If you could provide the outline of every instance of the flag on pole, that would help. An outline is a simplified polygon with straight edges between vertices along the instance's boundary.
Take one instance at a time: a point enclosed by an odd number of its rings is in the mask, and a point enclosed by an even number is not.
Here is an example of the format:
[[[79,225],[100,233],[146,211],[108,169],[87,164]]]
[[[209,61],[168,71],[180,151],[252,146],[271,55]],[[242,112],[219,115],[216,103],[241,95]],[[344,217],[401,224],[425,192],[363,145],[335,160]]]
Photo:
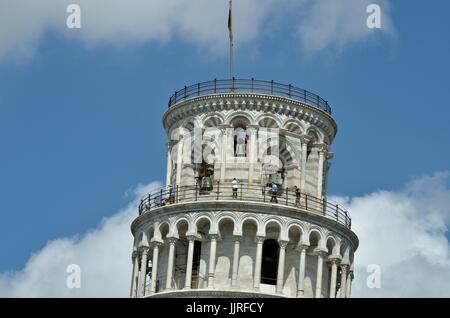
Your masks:
[[[233,40],[232,20],[232,0],[229,0],[229,8],[228,27],[229,31],[230,59],[230,79],[234,79],[234,56],[233,47],[234,47]],[[233,81],[233,87],[234,85],[234,80]],[[234,87],[231,89],[234,90]]]
[[[231,46],[233,46],[233,38],[232,21],[232,1],[230,0],[229,3],[229,12],[228,23],[229,35]]]

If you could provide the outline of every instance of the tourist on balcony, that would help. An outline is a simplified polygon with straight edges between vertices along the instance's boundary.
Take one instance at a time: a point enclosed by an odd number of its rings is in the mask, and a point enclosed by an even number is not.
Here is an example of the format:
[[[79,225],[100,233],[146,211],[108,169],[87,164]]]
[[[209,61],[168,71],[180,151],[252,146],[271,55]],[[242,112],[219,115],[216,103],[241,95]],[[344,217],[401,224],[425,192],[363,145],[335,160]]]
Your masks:
[[[233,198],[237,198],[238,184],[237,180],[235,179],[237,178],[233,178],[232,183],[231,181],[232,185],[232,194],[233,192],[232,196]]]
[[[301,194],[299,188],[296,186],[294,187],[295,191],[296,202],[295,206],[298,207],[300,206],[300,202]]]
[[[272,189],[271,187],[272,192],[272,196],[270,202],[273,202],[278,203],[277,198],[278,187],[277,184],[273,183],[272,184]]]
[[[168,204],[173,204],[175,201],[175,196],[174,189],[173,185],[169,185],[168,188],[169,195],[167,200],[166,200]]]

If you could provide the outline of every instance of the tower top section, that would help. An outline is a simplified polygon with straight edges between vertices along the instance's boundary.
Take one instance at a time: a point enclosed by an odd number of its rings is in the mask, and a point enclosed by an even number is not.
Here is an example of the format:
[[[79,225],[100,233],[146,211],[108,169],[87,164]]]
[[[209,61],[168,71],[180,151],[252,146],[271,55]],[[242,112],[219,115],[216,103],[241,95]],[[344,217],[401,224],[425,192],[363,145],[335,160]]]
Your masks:
[[[270,81],[232,78],[205,82],[185,87],[172,95],[162,120],[168,137],[167,154],[166,187],[143,197],[139,206],[139,215],[133,222],[131,227],[134,238],[132,296],[177,297],[336,297],[338,290],[341,297],[348,297],[353,276],[353,254],[359,243],[357,236],[351,229],[351,219],[347,211],[327,198],[328,173],[334,154],[330,148],[338,130],[328,102],[317,95],[303,89]],[[146,277],[150,271],[151,280],[147,292]],[[297,279],[285,273],[298,272]],[[149,256],[153,262],[148,265]]]
[[[277,82],[251,79],[234,79],[216,80],[209,81],[187,86],[175,92],[170,98],[168,104],[169,108],[181,102],[189,99],[213,94],[232,93],[246,93],[265,94],[292,99],[303,103],[325,112],[331,116],[331,108],[327,101],[315,94],[306,90],[296,87],[290,84],[282,84]]]

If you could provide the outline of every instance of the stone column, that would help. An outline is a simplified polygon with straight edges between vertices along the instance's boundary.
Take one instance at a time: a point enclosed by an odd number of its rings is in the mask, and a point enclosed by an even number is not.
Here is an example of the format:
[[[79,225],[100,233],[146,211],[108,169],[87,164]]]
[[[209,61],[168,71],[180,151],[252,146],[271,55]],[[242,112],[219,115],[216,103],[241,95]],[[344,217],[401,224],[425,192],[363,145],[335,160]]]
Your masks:
[[[354,271],[350,270],[347,276],[346,289],[346,298],[350,298],[351,296],[351,286],[353,278],[353,272]]]
[[[183,158],[183,138],[180,134],[179,140],[177,144],[177,161],[176,180],[176,185],[181,185],[181,178]]]
[[[135,298],[137,295],[137,287],[139,271],[139,255],[137,251],[133,251],[132,256],[133,267],[132,274],[132,278],[130,296],[131,298]]]
[[[307,152],[307,147],[310,140],[307,136],[302,136],[301,141],[301,173],[300,186],[300,190],[303,194],[305,190],[306,178],[306,172]]]
[[[228,136],[227,127],[222,127],[221,130],[222,134],[221,143],[222,150],[221,148],[221,164],[220,169],[221,167],[220,174],[220,179],[221,183],[225,183],[226,167],[227,155],[229,154],[227,153],[228,147]]]
[[[170,237],[169,239],[168,237],[169,247],[168,264],[167,269],[166,286],[166,290],[171,290],[172,288],[173,267],[174,263],[175,244],[177,240],[176,238],[172,237]]]
[[[255,267],[254,276],[254,289],[259,292],[261,278],[261,274],[262,258],[263,243],[265,239],[265,237],[261,236],[257,236],[256,239],[257,246],[256,253]]]
[[[329,298],[335,298],[336,294],[337,273],[337,267],[340,261],[340,259],[338,258],[330,258],[331,268],[330,288],[329,294]]]
[[[323,259],[325,252],[321,251],[318,251],[317,254],[317,264],[316,283],[316,287],[315,298],[321,298],[322,281],[323,269]]]
[[[192,272],[193,258],[195,240],[195,236],[189,236],[187,237],[189,241],[187,258],[186,269],[185,285],[184,289],[191,289]]]
[[[141,248],[141,261],[140,276],[139,280],[138,297],[144,297],[145,295],[145,289],[146,273],[148,258],[148,254],[149,248],[145,246]]]
[[[298,290],[297,295],[299,297],[303,297],[304,295],[304,288],[305,270],[306,254],[306,250],[309,246],[305,244],[299,244],[298,249],[300,251],[299,270]]]
[[[324,144],[325,145],[320,145],[318,151],[318,159],[317,186],[317,198],[322,198],[323,192],[323,181],[324,161],[326,153],[326,145]]]
[[[346,287],[347,273],[347,269],[348,265],[346,264],[341,264],[341,277],[340,294],[340,298],[345,298],[346,296]]]
[[[231,287],[235,288],[236,286],[237,288],[237,282],[239,266],[240,250],[240,244],[242,237],[243,236],[239,236],[235,235],[234,237],[235,241],[234,248],[233,262],[232,273]]]
[[[281,294],[282,292],[283,294],[284,278],[285,258],[286,251],[286,247],[288,243],[287,241],[280,241],[279,244],[280,248],[279,253],[278,268],[277,277],[276,292]]]
[[[168,145],[167,158],[167,162],[166,179],[166,186],[167,186],[171,185],[171,181],[172,165],[171,145],[170,141]]]
[[[218,236],[215,234],[211,235],[210,236],[210,257],[209,261],[208,282],[208,288],[214,288],[214,284],[215,266],[216,256],[217,240]]]
[[[159,242],[153,242],[153,249],[152,268],[151,285],[151,289],[150,293],[152,294],[156,292],[157,275],[158,269],[158,264],[159,248],[162,244]]]
[[[251,184],[253,183],[254,173],[254,164],[256,163],[257,153],[257,145],[256,141],[257,137],[257,127],[259,126],[250,126],[250,125],[247,127],[247,131],[249,135],[249,141],[250,141],[248,145],[247,154],[249,161],[249,176],[248,183]]]

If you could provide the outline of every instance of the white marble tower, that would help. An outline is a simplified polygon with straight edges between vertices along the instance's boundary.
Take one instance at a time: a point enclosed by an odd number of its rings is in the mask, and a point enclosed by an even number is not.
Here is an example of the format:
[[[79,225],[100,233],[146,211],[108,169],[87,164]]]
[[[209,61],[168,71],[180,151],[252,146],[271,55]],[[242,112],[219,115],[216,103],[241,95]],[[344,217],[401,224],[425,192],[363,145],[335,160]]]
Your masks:
[[[162,121],[168,136],[166,187],[143,198],[139,208],[139,215],[130,226],[134,237],[131,297],[350,297],[353,274],[353,255],[358,246],[358,238],[351,229],[351,218],[345,209],[327,199],[327,174],[333,154],[329,149],[338,129],[328,103],[318,96],[305,90],[271,81],[235,80],[216,80],[185,87],[171,97]]]

